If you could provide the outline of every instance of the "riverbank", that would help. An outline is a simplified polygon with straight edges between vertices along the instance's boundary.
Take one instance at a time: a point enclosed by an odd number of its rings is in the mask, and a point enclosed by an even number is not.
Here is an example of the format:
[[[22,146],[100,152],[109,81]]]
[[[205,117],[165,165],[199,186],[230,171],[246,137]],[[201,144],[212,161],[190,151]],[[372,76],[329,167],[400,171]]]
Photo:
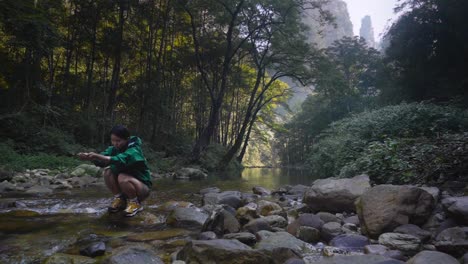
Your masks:
[[[153,193],[145,204],[145,211],[133,218],[107,214],[105,208],[110,201],[99,182],[87,189],[54,190],[52,194],[30,194],[30,199],[2,199],[1,205],[4,213],[0,214],[2,239],[0,251],[0,259],[8,263],[34,262],[59,263],[65,261],[79,263],[122,263],[123,259],[136,263],[214,263],[310,263],[382,263],[405,263],[465,263],[461,259],[468,243],[466,235],[468,215],[465,209],[468,198],[460,193],[422,187],[385,185],[371,186],[368,177],[362,176],[349,179],[336,180],[330,179],[318,180],[310,185],[287,185],[272,190],[257,186],[251,191],[241,191],[206,185],[201,180],[197,193],[182,189],[183,196],[178,193],[160,191]],[[63,206],[51,206],[43,205],[52,200],[60,202]],[[41,204],[44,211],[34,210]],[[27,240],[33,242],[26,246],[22,244]],[[174,187],[184,187],[175,182]]]

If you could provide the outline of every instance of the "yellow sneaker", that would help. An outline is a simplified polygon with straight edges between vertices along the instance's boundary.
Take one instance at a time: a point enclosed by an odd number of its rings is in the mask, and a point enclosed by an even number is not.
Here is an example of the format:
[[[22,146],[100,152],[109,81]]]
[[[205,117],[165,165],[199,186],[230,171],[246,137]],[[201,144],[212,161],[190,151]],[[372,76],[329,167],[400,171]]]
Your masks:
[[[136,215],[139,211],[143,210],[143,206],[137,201],[128,200],[127,202],[127,206],[124,211],[126,216],[129,217]]]
[[[124,198],[120,197],[115,197],[112,202],[110,206],[108,207],[108,211],[112,213],[120,211],[126,208],[126,202]]]

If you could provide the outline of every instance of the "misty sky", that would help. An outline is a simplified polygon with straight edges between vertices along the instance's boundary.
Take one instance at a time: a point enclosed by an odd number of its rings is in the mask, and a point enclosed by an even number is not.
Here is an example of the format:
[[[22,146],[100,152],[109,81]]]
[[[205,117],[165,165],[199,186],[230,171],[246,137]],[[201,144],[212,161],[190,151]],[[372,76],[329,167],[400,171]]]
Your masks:
[[[348,4],[348,9],[354,29],[353,30],[355,35],[359,35],[360,25],[361,27],[361,19],[366,15],[370,15],[372,22],[376,41],[380,41],[381,37],[383,37],[379,35],[385,31],[386,26],[391,24],[387,21],[391,19],[393,21],[396,16],[393,14],[393,10],[398,0],[343,0]]]

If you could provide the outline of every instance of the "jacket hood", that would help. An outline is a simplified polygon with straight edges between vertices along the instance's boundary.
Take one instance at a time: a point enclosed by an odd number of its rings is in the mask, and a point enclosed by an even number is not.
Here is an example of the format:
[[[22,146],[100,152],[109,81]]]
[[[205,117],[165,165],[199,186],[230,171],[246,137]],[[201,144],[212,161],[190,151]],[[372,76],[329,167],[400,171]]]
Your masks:
[[[140,147],[142,143],[142,141],[139,137],[135,136],[131,136],[128,143],[127,148],[136,147]]]

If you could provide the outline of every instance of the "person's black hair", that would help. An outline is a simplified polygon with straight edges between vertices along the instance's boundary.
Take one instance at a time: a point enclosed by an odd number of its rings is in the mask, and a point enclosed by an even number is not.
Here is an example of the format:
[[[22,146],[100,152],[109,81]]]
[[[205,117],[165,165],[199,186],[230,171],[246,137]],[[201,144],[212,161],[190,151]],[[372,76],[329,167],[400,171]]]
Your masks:
[[[119,137],[120,138],[124,139],[128,139],[130,137],[130,133],[128,129],[125,126],[121,125],[117,125],[113,127],[110,133],[112,136],[112,134]]]

